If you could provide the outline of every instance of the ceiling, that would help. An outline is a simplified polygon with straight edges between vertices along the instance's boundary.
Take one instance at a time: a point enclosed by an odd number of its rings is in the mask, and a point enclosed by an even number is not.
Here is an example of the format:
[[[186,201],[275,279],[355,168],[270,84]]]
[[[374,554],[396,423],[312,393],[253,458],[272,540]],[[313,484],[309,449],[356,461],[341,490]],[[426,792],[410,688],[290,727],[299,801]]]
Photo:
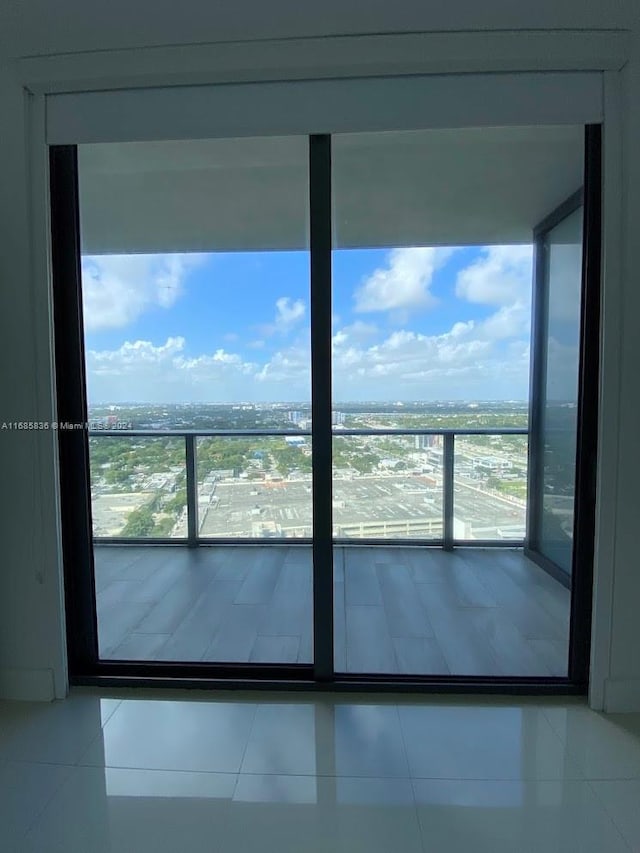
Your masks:
[[[410,131],[335,135],[332,143],[334,247],[338,248],[506,244],[531,242],[532,228],[582,185],[583,157],[583,128],[571,126],[552,126]],[[308,157],[306,137],[258,138],[80,145],[79,156],[82,245],[84,254],[102,254],[292,250],[308,247]]]

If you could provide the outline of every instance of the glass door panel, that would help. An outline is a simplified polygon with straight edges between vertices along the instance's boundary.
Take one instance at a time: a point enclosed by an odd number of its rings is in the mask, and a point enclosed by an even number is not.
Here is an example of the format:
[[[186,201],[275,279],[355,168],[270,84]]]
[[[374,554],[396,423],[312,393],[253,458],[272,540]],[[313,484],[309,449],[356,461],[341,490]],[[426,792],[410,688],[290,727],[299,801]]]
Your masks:
[[[534,226],[582,184],[583,127],[514,127],[349,134],[333,136],[333,487],[335,666],[338,672],[402,675],[504,676],[567,675],[569,590],[525,557],[528,467],[527,462]]]
[[[86,375],[90,430],[90,453],[96,598],[100,657],[107,660],[143,660],[255,664],[312,662],[311,550],[307,544],[311,536],[311,496],[308,140],[304,137],[83,145],[78,150]]]
[[[542,440],[543,454],[542,505],[539,545],[539,552],[567,573],[571,573],[575,492],[581,305],[583,215],[580,207],[548,232],[545,241],[545,282],[547,297],[547,312],[543,358],[546,366],[542,405]]]

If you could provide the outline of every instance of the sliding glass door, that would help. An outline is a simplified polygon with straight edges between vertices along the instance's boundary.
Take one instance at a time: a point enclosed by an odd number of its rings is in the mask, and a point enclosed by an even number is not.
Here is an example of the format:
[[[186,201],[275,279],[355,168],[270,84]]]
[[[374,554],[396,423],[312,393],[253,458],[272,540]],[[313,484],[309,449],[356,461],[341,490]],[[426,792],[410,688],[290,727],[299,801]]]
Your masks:
[[[536,352],[534,379],[537,392],[535,402],[536,495],[532,496],[536,512],[532,522],[530,544],[539,559],[570,578],[572,570],[580,366],[581,303],[583,250],[583,208],[581,192],[558,209],[553,217],[538,228],[536,245],[538,272],[538,288],[536,309],[539,343]]]
[[[588,441],[581,432],[580,377],[585,358],[585,222],[579,200],[599,191],[585,183],[584,126],[518,126],[88,144],[53,148],[51,162],[60,415],[80,428],[60,432],[71,643],[76,645],[78,673],[217,679],[452,681],[563,683],[572,678],[570,644],[581,618],[570,578],[579,503]],[[74,538],[72,517],[87,519],[82,536]]]
[[[565,348],[551,356],[544,389],[529,387],[532,341],[541,331],[541,318],[531,323],[535,226],[583,185],[584,135],[581,127],[521,127],[344,134],[333,138],[334,267],[333,272],[333,528],[335,543],[335,670],[349,674],[430,675],[461,677],[560,677],[568,673],[571,594],[567,585],[524,556],[527,511],[529,400],[544,412],[546,451],[541,497],[543,538],[548,549],[564,547],[564,560],[571,561],[571,537],[560,547],[552,530],[560,515],[571,528],[570,504],[575,488],[576,404],[581,304],[582,221],[579,212],[549,235],[551,284],[542,345]]]
[[[312,540],[312,463],[310,374],[308,144],[304,136],[169,142],[84,145],[78,148],[79,206],[82,241],[82,284],[98,647],[101,660],[311,664],[312,658],[311,546],[289,547],[286,543]],[[273,540],[283,543],[266,551],[239,545]]]

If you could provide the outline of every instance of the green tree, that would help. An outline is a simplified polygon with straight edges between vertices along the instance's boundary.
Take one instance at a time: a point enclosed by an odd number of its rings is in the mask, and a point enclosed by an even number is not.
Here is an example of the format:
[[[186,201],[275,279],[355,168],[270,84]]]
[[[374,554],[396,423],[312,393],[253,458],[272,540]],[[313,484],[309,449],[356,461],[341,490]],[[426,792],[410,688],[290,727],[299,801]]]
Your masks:
[[[155,522],[151,506],[147,504],[131,512],[122,533],[123,536],[141,538],[150,536],[154,530],[155,526]]]

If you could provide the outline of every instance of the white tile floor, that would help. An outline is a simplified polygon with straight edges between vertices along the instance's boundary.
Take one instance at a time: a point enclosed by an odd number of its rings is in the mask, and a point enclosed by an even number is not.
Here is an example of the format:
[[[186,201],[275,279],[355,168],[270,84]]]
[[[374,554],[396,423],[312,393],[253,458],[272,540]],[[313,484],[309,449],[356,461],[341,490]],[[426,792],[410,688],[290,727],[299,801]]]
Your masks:
[[[589,711],[581,700],[433,697],[386,697],[316,694],[153,694],[146,690],[101,697],[89,691],[75,691],[67,701],[47,705],[0,703],[0,850],[4,853],[236,853],[299,853],[332,851],[402,853],[523,853],[640,851],[640,715],[603,716]]]

